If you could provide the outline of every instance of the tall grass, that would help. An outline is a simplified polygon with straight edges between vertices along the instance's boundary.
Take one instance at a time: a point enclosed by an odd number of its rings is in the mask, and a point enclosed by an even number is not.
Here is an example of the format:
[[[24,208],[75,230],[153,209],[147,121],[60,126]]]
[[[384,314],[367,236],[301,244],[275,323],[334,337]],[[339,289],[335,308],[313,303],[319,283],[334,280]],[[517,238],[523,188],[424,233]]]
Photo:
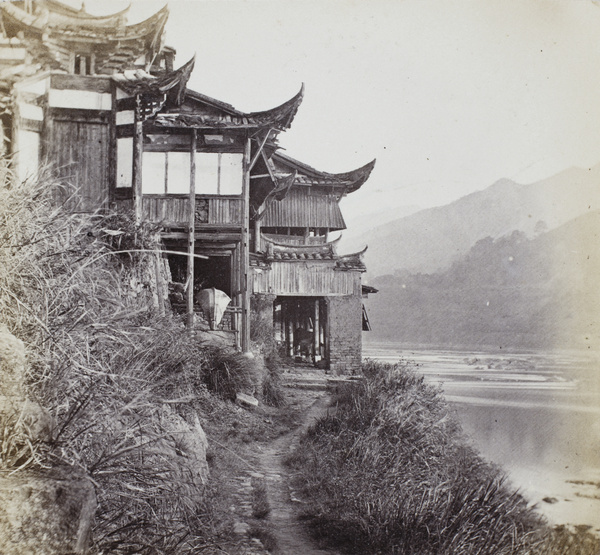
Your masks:
[[[437,388],[428,385],[413,370],[410,363],[387,366],[367,361],[364,368],[365,380],[341,386],[334,400],[335,410],[317,422],[308,432],[289,461],[298,472],[298,483],[308,503],[305,515],[315,534],[351,553],[397,553],[418,555],[548,553],[548,531],[541,520],[518,493],[507,484],[501,471],[483,461],[462,438],[460,428]]]
[[[2,166],[0,193],[0,323],[25,342],[29,366],[26,386],[29,396],[51,412],[55,424],[50,441],[26,442],[14,422],[5,422],[0,461],[0,472],[30,472],[58,466],[73,466],[86,473],[95,484],[99,507],[93,532],[95,550],[106,553],[175,553],[198,552],[216,532],[209,503],[210,487],[205,484],[204,447],[199,423],[205,406],[210,406],[209,389],[225,397],[248,380],[238,355],[205,347],[188,334],[177,317],[160,317],[153,298],[154,250],[158,245],[156,229],[135,225],[125,216],[98,214],[70,214],[53,203],[60,184],[45,179],[18,184]]]

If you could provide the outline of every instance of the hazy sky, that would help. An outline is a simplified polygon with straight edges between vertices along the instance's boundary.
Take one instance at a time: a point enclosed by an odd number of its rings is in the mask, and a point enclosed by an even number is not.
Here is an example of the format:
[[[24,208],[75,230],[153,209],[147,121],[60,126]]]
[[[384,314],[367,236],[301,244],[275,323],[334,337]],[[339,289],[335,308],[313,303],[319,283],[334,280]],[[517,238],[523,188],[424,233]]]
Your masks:
[[[327,172],[349,171],[377,157],[376,167],[367,185],[344,201],[347,217],[400,205],[434,206],[446,203],[506,176],[524,184],[546,177],[570,166],[592,166],[600,161],[600,5],[586,0],[214,0],[171,0],[165,42],[177,49],[177,66],[197,53],[196,65],[189,87],[249,111],[267,109],[288,100],[305,82],[305,97],[291,129],[280,136],[280,143],[290,155]],[[150,15],[166,2],[147,0],[132,3],[133,20]],[[124,7],[128,2],[86,1],[86,7],[92,14]]]

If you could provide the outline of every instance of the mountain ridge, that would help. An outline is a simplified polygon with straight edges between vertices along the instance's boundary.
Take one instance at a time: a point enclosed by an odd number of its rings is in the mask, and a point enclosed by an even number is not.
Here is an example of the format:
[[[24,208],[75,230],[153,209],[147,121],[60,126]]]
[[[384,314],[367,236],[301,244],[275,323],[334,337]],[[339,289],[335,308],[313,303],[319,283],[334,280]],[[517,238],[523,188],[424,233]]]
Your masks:
[[[365,261],[369,276],[379,276],[397,271],[432,272],[447,268],[469,250],[478,240],[487,236],[497,238],[517,230],[523,231],[530,237],[542,231],[553,229],[587,211],[600,208],[600,164],[587,169],[572,167],[546,179],[529,184],[520,184],[507,178],[501,178],[485,189],[471,193],[444,206],[429,208],[370,229],[360,237],[353,238],[346,243],[346,251],[358,251],[368,245]]]
[[[484,237],[449,268],[434,274],[400,272],[375,278],[372,283],[380,292],[368,298],[367,305],[373,330],[369,339],[383,339],[406,343],[423,343],[452,346],[547,349],[551,348],[600,349],[600,297],[597,290],[597,281],[600,274],[600,210],[581,215],[554,229],[529,238],[520,230],[499,238]]]

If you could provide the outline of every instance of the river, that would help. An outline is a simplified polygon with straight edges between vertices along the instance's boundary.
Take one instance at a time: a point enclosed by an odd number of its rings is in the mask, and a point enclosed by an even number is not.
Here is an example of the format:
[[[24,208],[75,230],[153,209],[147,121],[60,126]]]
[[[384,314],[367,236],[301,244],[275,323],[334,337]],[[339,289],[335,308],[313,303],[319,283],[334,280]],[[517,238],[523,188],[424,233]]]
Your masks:
[[[527,499],[554,524],[587,525],[600,532],[600,357],[580,352],[528,353],[470,352],[433,349],[418,349],[404,348],[392,343],[364,342],[363,357],[389,362],[407,359],[415,361],[428,382],[441,384],[447,400],[455,409],[464,431],[474,445],[486,459],[501,466]]]

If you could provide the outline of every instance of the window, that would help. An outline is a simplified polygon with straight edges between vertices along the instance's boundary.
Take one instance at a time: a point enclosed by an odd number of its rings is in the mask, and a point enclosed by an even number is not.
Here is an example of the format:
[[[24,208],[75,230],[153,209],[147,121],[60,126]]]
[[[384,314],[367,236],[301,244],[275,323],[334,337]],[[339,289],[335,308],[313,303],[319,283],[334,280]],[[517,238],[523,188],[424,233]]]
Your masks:
[[[144,151],[143,156],[142,181],[142,189],[144,194],[189,194],[190,178],[190,152],[158,152]],[[197,152],[196,157],[195,187],[197,195],[241,195],[243,179],[243,155],[239,153],[213,153]]]
[[[74,59],[74,64],[73,73],[77,75],[90,75],[92,72],[92,56],[90,55],[75,54]]]
[[[168,152],[167,193],[172,194],[189,194],[190,188],[190,162],[191,156],[189,152]],[[195,192],[198,192],[197,187]]]
[[[143,152],[142,169],[142,190],[144,194],[165,194],[166,190],[166,184],[165,175],[167,152]]]
[[[201,194],[228,195],[242,195],[243,170],[243,155],[240,153],[198,153],[196,160],[196,193]]]

